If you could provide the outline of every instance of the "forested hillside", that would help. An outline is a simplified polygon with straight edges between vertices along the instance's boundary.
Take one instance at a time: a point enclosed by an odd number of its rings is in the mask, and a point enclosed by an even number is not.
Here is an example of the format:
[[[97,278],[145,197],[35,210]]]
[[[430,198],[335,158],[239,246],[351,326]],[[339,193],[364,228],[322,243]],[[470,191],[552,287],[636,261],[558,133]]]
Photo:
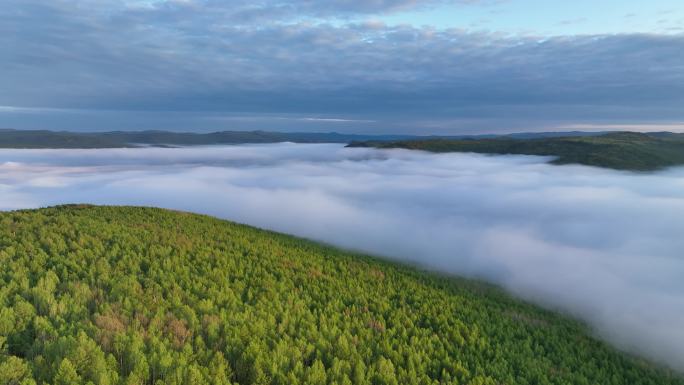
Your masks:
[[[0,214],[0,384],[370,384],[379,385],[420,384],[475,384],[653,385],[684,384],[682,378],[646,362],[618,352],[593,338],[583,325],[519,301],[487,285],[465,280],[446,278],[286,236],[197,215],[146,208],[71,206]]]
[[[401,148],[434,152],[469,152],[491,154],[512,154],[550,156],[557,157],[551,163],[558,164],[579,164],[623,170],[640,171],[650,171],[662,169],[667,167],[684,165],[684,135],[665,132],[647,134],[635,132],[613,132],[594,136],[540,137],[506,137],[475,139],[453,139],[445,138],[389,141],[352,142],[349,147]]]

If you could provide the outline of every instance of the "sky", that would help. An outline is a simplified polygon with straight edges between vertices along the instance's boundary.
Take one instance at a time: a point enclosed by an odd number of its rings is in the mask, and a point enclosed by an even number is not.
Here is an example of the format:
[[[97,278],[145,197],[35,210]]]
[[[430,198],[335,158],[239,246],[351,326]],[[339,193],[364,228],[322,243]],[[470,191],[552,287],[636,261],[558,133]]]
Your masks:
[[[522,298],[585,320],[597,335],[621,348],[684,371],[684,236],[684,167],[652,173],[632,173],[574,165],[558,166],[547,164],[547,158],[526,156],[492,156],[460,153],[434,154],[415,151],[347,148],[339,144],[285,144],[202,147],[81,150],[1,150],[0,160],[0,210],[32,208],[63,203],[125,204],[164,207],[208,214],[413,263],[445,273],[480,278],[499,285]]]
[[[560,35],[640,33],[663,34],[681,34],[684,30],[684,8],[680,0],[657,0],[653,1],[635,0],[585,0],[563,1],[533,0],[485,1],[483,6],[462,6],[458,4],[444,4],[431,8],[400,12],[380,17],[384,22],[395,25],[408,24],[441,28],[462,28],[476,30],[488,30],[511,34],[549,36]]]
[[[353,133],[462,134],[501,132],[623,129],[684,131],[684,4],[677,0],[574,0],[259,0],[5,0],[0,12],[0,128],[96,131],[158,129],[201,132],[222,130],[333,131]]]

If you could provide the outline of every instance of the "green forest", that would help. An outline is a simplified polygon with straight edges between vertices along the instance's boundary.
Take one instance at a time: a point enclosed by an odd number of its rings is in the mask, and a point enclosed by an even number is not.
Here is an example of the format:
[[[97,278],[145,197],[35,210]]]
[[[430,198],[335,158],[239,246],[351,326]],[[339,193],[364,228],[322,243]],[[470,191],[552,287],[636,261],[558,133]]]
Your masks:
[[[531,384],[595,385],[684,384],[682,377],[642,359],[621,353],[595,338],[584,324],[515,299],[498,289],[479,282],[436,275],[415,268],[205,216],[148,208],[76,206],[0,213],[0,384],[102,385],[127,384],[356,384],[389,385],[417,384],[526,385]]]
[[[435,152],[468,152],[490,154],[506,154],[554,156],[553,164],[578,164],[622,170],[637,171],[652,171],[674,166],[684,165],[684,135],[665,132],[654,133],[622,132],[613,132],[598,135],[556,137],[533,137],[527,138],[503,137],[479,139],[475,138],[463,138],[459,139],[443,138],[415,139],[392,141],[383,141],[351,142],[348,147],[400,148]]]

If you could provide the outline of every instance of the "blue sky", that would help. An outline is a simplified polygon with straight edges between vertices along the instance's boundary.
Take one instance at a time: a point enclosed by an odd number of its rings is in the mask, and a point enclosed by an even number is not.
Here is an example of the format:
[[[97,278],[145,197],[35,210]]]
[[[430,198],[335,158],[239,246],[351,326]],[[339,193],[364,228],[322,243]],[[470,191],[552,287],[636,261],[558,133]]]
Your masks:
[[[511,0],[509,1],[494,1],[489,4],[446,4],[425,9],[399,12],[378,18],[389,24],[407,24],[433,26],[439,28],[462,28],[472,30],[486,30],[514,34],[531,34],[543,36],[556,35],[635,33],[684,33],[684,7],[680,0],[584,0],[562,1],[536,0]]]
[[[85,130],[166,129],[189,131],[236,130],[266,130],[444,134],[581,129],[681,130],[684,120],[684,6],[672,0],[649,1],[417,0],[230,0],[6,0],[0,15],[0,127]]]

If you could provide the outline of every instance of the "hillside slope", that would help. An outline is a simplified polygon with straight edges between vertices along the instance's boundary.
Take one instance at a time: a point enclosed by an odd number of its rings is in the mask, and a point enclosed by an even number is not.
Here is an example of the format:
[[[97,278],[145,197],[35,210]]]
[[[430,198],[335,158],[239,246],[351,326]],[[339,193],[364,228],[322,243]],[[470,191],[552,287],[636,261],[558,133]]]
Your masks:
[[[681,134],[663,133],[648,134],[631,132],[616,132],[593,136],[578,136],[522,139],[512,138],[470,139],[457,140],[447,139],[409,140],[386,142],[355,142],[348,146],[355,147],[401,148],[434,152],[469,152],[491,154],[508,154],[554,156],[553,164],[579,164],[623,170],[640,171],[651,171],[673,166],[684,165],[684,138]]]
[[[583,325],[516,300],[494,288],[470,281],[446,278],[286,236],[203,216],[147,208],[70,206],[0,214],[0,384],[353,384],[654,384],[684,384],[683,379],[643,361],[620,353],[591,337]]]

